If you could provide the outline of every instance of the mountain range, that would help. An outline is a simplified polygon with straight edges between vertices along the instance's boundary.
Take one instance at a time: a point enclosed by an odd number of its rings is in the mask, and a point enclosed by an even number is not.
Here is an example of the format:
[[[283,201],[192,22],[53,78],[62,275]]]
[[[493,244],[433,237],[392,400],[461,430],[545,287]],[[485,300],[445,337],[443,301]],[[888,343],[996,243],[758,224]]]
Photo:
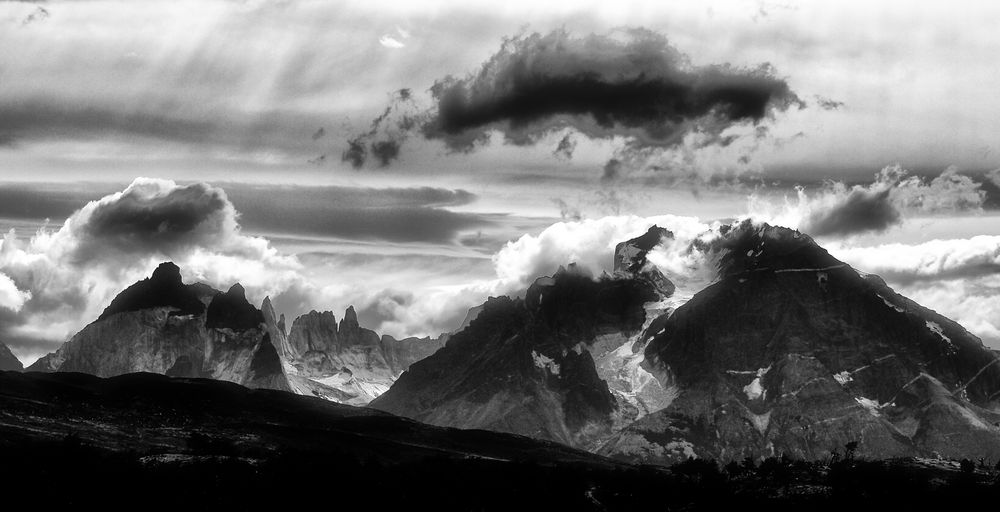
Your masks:
[[[434,338],[396,340],[362,327],[352,306],[338,322],[332,312],[310,312],[295,319],[289,330],[266,298],[259,309],[248,302],[239,283],[223,292],[201,284],[183,284],[179,267],[167,262],[117,296],[100,316],[56,351],[31,365],[27,371],[80,372],[106,377],[144,371],[180,378],[211,378],[258,388],[292,392],[386,412],[435,426],[490,430],[556,442],[626,462],[671,465],[694,457],[731,461],[783,455],[808,460],[828,459],[849,444],[855,454],[866,457],[1000,458],[1000,357],[958,324],[894,292],[882,280],[839,261],[805,235],[792,230],[745,221],[720,228],[715,236],[700,239],[687,249],[710,260],[717,276],[697,293],[679,293],[672,279],[646,257],[674,234],[657,226],[616,246],[611,272],[596,276],[570,262],[551,276],[538,277],[521,295],[493,297],[472,310],[461,328]]]

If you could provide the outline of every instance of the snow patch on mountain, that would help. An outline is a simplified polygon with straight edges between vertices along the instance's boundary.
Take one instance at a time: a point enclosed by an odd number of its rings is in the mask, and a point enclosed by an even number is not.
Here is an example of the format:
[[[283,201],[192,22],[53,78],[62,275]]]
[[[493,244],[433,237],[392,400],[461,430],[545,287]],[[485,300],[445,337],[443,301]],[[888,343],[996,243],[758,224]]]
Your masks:
[[[771,368],[771,366],[758,369],[756,372],[756,377],[747,385],[743,387],[743,390],[749,400],[755,400],[761,398],[766,398],[766,392],[761,383],[761,378],[766,375]]]
[[[852,377],[850,372],[846,371],[842,371],[832,376],[841,386],[846,386],[849,382],[853,381],[853,377]]]
[[[927,320],[926,323],[927,328],[932,332],[938,335],[941,339],[947,343],[951,350],[956,350],[956,349],[950,338],[944,332],[940,324],[939,323]]]
[[[905,313],[905,309],[901,307],[894,304],[880,294],[876,294],[883,302],[885,305],[894,310],[901,313]]]
[[[877,417],[880,416],[880,409],[886,405],[882,404],[876,400],[871,399],[864,397],[859,396],[854,398],[860,406],[861,406],[865,409],[873,416]]]
[[[748,412],[751,421],[758,432],[762,435],[764,435],[769,425],[771,416],[771,412],[770,410],[762,414],[755,414],[751,412]]]
[[[559,364],[554,360],[545,355],[532,350],[531,354],[535,366],[543,370],[546,370],[553,375],[559,375],[561,369]]]

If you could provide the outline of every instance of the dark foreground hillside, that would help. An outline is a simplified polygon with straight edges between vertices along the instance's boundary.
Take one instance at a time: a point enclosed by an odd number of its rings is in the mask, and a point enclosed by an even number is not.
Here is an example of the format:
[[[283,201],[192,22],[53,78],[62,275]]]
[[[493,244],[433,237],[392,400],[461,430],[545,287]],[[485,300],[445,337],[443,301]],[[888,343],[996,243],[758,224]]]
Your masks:
[[[996,470],[970,462],[965,468],[940,462],[912,460],[869,462],[842,459],[833,463],[803,463],[777,458],[719,468],[710,462],[690,461],[669,469],[628,465],[554,444],[511,435],[433,427],[382,413],[271,390],[252,390],[226,382],[136,374],[106,379],[71,373],[52,374],[0,372],[0,502],[7,511],[19,505],[149,509],[356,507],[371,509],[524,510],[715,510],[721,507],[834,510],[897,507],[916,509],[939,508],[963,501],[1000,499]]]

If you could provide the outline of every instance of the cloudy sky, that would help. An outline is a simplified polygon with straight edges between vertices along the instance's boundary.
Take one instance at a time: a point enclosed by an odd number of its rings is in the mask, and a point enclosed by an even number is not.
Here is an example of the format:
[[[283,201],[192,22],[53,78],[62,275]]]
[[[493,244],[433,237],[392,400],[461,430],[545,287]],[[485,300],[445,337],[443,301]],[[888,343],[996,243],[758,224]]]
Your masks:
[[[678,241],[655,258],[678,281],[697,288],[701,269],[683,244],[730,220],[747,217],[800,229],[859,270],[880,274],[900,292],[960,322],[994,348],[1000,348],[1000,152],[995,134],[1000,133],[998,5],[994,2],[547,2],[409,2],[76,0],[0,2],[0,229],[0,336],[26,363],[51,350],[99,314],[115,293],[168,259],[178,262],[186,278],[225,288],[238,279],[257,303],[267,294],[290,319],[307,310],[357,307],[362,322],[392,336],[434,335],[457,327],[468,308],[492,294],[516,293],[534,278],[573,260],[598,272],[609,267],[614,244],[643,232],[654,222],[674,230]]]

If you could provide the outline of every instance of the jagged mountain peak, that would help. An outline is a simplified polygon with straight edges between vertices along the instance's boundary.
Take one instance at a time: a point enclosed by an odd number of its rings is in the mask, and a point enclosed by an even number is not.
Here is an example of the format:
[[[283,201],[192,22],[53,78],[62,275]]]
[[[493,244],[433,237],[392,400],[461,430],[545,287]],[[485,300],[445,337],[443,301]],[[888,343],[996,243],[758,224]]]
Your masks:
[[[647,256],[650,251],[666,239],[672,239],[674,235],[670,230],[653,225],[643,234],[638,237],[617,244],[615,249],[613,266],[615,274],[638,278],[646,281],[654,287],[661,298],[667,298],[675,292],[676,286],[654,265],[648,261]]]
[[[97,320],[105,319],[117,313],[162,307],[171,307],[177,310],[172,314],[181,315],[199,315],[205,310],[205,305],[201,300],[197,289],[191,285],[185,285],[182,281],[179,267],[171,262],[164,262],[157,267],[150,277],[133,284],[118,294]]]
[[[167,261],[159,264],[152,274],[149,280],[153,281],[166,283],[181,284],[182,280],[179,266],[172,262]]]
[[[339,329],[340,333],[356,331],[361,328],[360,326],[357,315],[353,305],[350,305],[345,311],[344,315],[339,324]]]
[[[723,278],[748,272],[799,269],[813,269],[840,266],[845,265],[832,256],[809,236],[793,229],[747,220],[722,226],[717,237],[708,242],[695,241],[695,248],[718,256],[719,277]]]
[[[19,359],[12,353],[7,345],[1,342],[0,343],[0,371],[23,371],[23,365]]]
[[[265,320],[273,323],[275,328],[283,336],[287,334],[284,323],[284,315],[277,313],[269,297],[266,295],[261,304],[260,310],[264,316]]]
[[[261,311],[254,306],[247,300],[244,287],[236,282],[227,292],[217,294],[212,300],[207,309],[205,325],[210,328],[228,328],[238,331],[253,329],[259,327],[264,321],[264,317]]]
[[[246,290],[239,282],[233,284],[226,293],[229,296],[235,299],[243,301],[249,303],[246,298]]]
[[[634,423],[606,444],[603,453],[632,460],[677,462],[693,455],[727,460],[783,454],[808,459],[825,457],[848,442],[857,441],[859,454],[872,457],[921,456],[937,453],[957,458],[1000,455],[1000,381],[1000,359],[960,325],[895,293],[879,277],[860,273],[827,253],[808,236],[786,228],[743,222],[726,229],[711,243],[720,253],[720,279],[698,293],[660,322],[644,352],[644,366],[678,396],[663,409]]]
[[[251,387],[290,390],[289,382],[283,371],[280,353],[286,353],[284,336],[273,319],[273,308],[267,307],[269,322],[261,311],[248,302],[245,289],[238,282],[223,293],[204,284],[183,284],[178,266],[165,261],[149,277],[131,285],[118,295],[100,317],[77,333],[56,351],[36,361],[29,369],[44,372],[71,371],[106,376],[137,372],[159,373],[179,377],[205,377],[235,382]],[[263,306],[271,306],[268,299]]]
[[[637,273],[642,270],[647,263],[646,254],[662,242],[664,238],[673,238],[673,233],[667,229],[653,225],[643,234],[638,237],[617,244],[614,256],[614,271],[619,272]]]
[[[504,431],[583,446],[610,432],[620,405],[598,373],[591,351],[601,352],[607,344],[619,343],[643,329],[646,304],[660,299],[654,285],[644,278],[624,273],[595,277],[575,264],[560,267],[553,275],[536,279],[528,288],[523,298],[490,297],[464,327],[450,336],[443,349],[412,365],[387,392],[371,403],[373,407],[434,424]]]
[[[609,329],[640,330],[645,318],[643,304],[657,300],[659,296],[651,283],[643,279],[615,277],[601,277],[595,280],[587,274],[567,270],[548,277],[539,278],[527,290],[523,302],[535,328],[543,327],[557,339],[562,340],[570,346],[581,341],[588,341]]]

